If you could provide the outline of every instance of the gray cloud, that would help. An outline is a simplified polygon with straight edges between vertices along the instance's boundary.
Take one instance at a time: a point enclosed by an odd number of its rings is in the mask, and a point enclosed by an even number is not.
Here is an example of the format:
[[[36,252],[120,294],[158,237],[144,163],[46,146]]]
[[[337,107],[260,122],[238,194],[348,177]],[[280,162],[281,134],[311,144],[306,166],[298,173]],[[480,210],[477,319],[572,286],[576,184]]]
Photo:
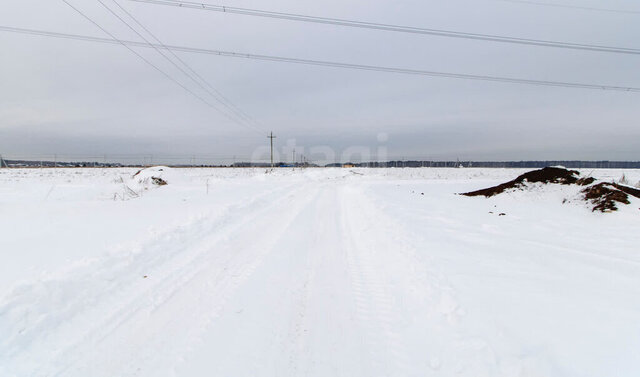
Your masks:
[[[325,144],[338,151],[358,144],[378,148],[377,134],[388,133],[387,147],[391,156],[479,159],[640,159],[640,94],[541,87],[346,70],[180,53],[182,58],[259,123],[259,132],[234,124],[150,68],[123,47],[4,33],[0,33],[3,54],[0,64],[0,153],[19,155],[54,153],[97,153],[210,154],[248,156],[267,143],[266,134],[273,129],[280,147],[291,138],[302,148]],[[631,86],[640,86],[640,56],[531,47],[315,25],[142,4],[117,0],[167,44],[316,59],[465,73]],[[226,5],[435,28],[636,48],[640,27],[637,15],[542,7],[489,0],[419,1],[383,2],[334,0],[312,3],[283,0],[267,2],[230,0]],[[101,32],[60,1],[35,0],[8,4],[0,15],[1,25],[101,36]],[[119,37],[133,40],[137,37],[94,1],[76,0],[72,2]],[[202,92],[152,50],[139,49],[140,53],[195,91]],[[634,10],[633,1],[611,1],[607,6]]]

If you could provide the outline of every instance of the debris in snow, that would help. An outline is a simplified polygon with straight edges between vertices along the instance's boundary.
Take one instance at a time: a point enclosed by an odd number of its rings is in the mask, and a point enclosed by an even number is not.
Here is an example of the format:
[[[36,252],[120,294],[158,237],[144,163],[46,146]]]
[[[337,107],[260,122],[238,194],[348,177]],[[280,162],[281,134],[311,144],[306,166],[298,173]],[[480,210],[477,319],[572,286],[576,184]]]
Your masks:
[[[138,182],[142,184],[149,182],[156,185],[160,186],[167,185],[168,182],[162,178],[163,173],[170,168],[162,166],[156,166],[142,169],[138,171],[134,174],[132,178],[137,178]]]
[[[622,191],[618,190],[611,184],[603,182],[589,187],[583,190],[585,200],[591,201],[592,204],[594,204],[593,211],[597,210],[603,212],[617,210],[616,203],[630,204],[627,194]]]
[[[161,186],[163,185],[167,185],[167,181],[159,177],[152,176],[151,179],[153,184]]]
[[[625,174],[623,173],[621,177],[618,181],[617,183],[624,185],[630,186],[631,185],[627,178]]]
[[[154,167],[144,168],[139,170],[132,176],[135,177],[141,174],[141,173],[152,172],[152,171],[159,172],[163,172],[165,169],[165,167],[161,166],[156,166],[158,167]],[[146,174],[142,174],[144,176]]]
[[[156,166],[142,169],[135,173],[132,177],[132,179],[141,189],[146,190],[152,185],[159,186],[163,186],[169,183],[167,176],[172,174],[172,169],[164,166]]]
[[[168,184],[169,180],[167,177],[169,174],[172,181],[176,178],[176,175],[172,173],[172,169],[164,166],[157,166],[141,169],[139,170],[129,178],[120,177],[115,183],[119,183],[121,186],[119,190],[113,194],[113,199],[127,200],[141,197],[145,191],[155,186],[163,186]]]
[[[502,193],[508,190],[517,189],[523,190],[527,187],[527,183],[533,183],[554,184],[588,186],[580,191],[582,200],[589,202],[594,205],[591,211],[609,212],[618,210],[616,203],[630,204],[629,195],[640,198],[640,190],[621,184],[613,182],[611,183],[606,182],[596,183],[596,179],[592,177],[581,177],[578,171],[570,170],[560,167],[545,167],[545,168],[528,172],[519,176],[514,180],[492,187],[471,192],[460,194],[467,196],[480,196],[491,197]],[[563,203],[567,202],[566,198]],[[503,216],[502,212],[499,216]]]
[[[584,199],[594,204],[593,211],[609,212],[618,210],[617,209],[616,203],[630,204],[629,195],[640,198],[640,190],[615,183],[602,182],[586,188],[581,192],[584,193]]]

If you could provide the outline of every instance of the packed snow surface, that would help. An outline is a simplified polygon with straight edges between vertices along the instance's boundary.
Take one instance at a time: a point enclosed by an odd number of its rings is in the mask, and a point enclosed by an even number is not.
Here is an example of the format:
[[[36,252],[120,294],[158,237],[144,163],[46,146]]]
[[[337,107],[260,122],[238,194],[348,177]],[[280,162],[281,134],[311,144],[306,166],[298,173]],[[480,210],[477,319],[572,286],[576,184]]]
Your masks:
[[[637,376],[640,369],[640,203],[635,199],[615,213],[594,213],[576,197],[578,188],[556,185],[535,185],[488,199],[455,195],[508,181],[526,171],[512,169],[278,169],[267,175],[264,169],[154,169],[134,177],[137,169],[97,169],[0,169],[0,376],[225,376],[581,376]],[[639,171],[599,170],[581,172],[608,181],[624,176],[634,184],[640,180]],[[150,184],[148,178],[161,173],[166,186]]]

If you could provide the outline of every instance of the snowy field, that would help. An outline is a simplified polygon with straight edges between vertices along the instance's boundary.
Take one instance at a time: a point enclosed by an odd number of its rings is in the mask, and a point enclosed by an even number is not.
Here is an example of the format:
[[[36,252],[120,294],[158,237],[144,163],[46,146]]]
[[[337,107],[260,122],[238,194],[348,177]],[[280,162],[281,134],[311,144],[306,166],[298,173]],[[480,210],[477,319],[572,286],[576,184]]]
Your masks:
[[[527,170],[476,169],[281,169],[267,175],[264,169],[165,169],[161,174],[170,184],[159,187],[132,177],[136,169],[0,169],[0,376],[191,376],[367,376],[638,376],[640,368],[640,201],[636,199],[616,213],[592,213],[577,197],[576,187],[554,186],[510,193],[489,199],[454,195],[508,181]],[[611,181],[625,174],[633,185],[640,180],[640,171],[598,170],[582,172]]]

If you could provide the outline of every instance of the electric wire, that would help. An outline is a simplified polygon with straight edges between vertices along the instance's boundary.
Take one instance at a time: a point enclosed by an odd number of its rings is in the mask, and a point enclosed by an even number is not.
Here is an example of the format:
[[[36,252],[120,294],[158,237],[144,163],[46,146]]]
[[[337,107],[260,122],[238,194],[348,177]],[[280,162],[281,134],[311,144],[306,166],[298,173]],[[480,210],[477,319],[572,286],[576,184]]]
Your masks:
[[[152,45],[150,41],[140,33],[133,27],[115,12],[110,8],[101,0],[97,0],[104,8],[136,34],[166,60],[191,80],[202,89],[210,94],[215,100],[219,101],[214,94],[209,91],[204,85],[195,79],[194,79],[192,75],[185,71],[181,66],[176,63],[171,59],[161,50]],[[215,107],[216,110],[221,112],[223,111]]]
[[[428,35],[505,43],[536,46],[589,51],[612,53],[640,55],[640,49],[632,48],[567,42],[547,40],[522,38],[516,37],[455,31],[377,23],[334,18],[268,11],[253,9],[232,7],[186,1],[170,0],[129,0],[135,2],[211,11],[244,15],[323,24],[396,32]]]
[[[96,40],[108,41],[113,44],[119,44],[123,46],[165,77],[179,86],[197,99],[204,103],[206,105],[218,111],[217,107],[196,93],[164,71],[142,55],[133,49],[131,46],[144,47],[152,47],[153,43],[148,46],[139,42],[126,41],[119,39],[113,34],[99,24],[79,9],[66,0],[60,0],[63,2],[110,37],[111,39],[93,37],[97,39]],[[237,121],[224,112],[219,112],[235,123],[237,123]],[[262,132],[253,129],[251,130],[256,131],[262,134]],[[244,125],[241,122],[240,125]]]
[[[243,111],[199,74],[172,50],[165,50],[182,65],[182,67],[176,63],[160,49],[153,48],[161,55],[179,70],[222,105],[243,121],[249,123],[251,127],[257,126],[257,122],[250,116]],[[135,17],[117,2],[116,0],[112,0],[115,5],[160,45],[164,46],[163,42],[158,38]],[[99,2],[130,29],[146,42],[150,44],[151,42],[109,8],[100,0]]]
[[[533,5],[551,7],[563,8],[574,9],[603,12],[625,14],[640,14],[640,11],[628,10],[595,7],[572,5],[546,2],[526,0],[496,0],[498,1],[514,3]]]
[[[443,72],[372,65],[357,64],[276,56],[252,54],[209,49],[178,46],[153,44],[154,47],[182,52],[251,59],[265,61],[279,62],[340,68],[403,74],[472,80],[544,86],[617,91],[630,92],[640,92],[640,87],[620,86],[560,81],[537,80],[498,76]],[[4,26],[0,26],[0,31],[67,39],[109,44],[123,44],[130,46],[150,48],[148,44],[141,42],[111,39],[82,35],[61,33]]]

